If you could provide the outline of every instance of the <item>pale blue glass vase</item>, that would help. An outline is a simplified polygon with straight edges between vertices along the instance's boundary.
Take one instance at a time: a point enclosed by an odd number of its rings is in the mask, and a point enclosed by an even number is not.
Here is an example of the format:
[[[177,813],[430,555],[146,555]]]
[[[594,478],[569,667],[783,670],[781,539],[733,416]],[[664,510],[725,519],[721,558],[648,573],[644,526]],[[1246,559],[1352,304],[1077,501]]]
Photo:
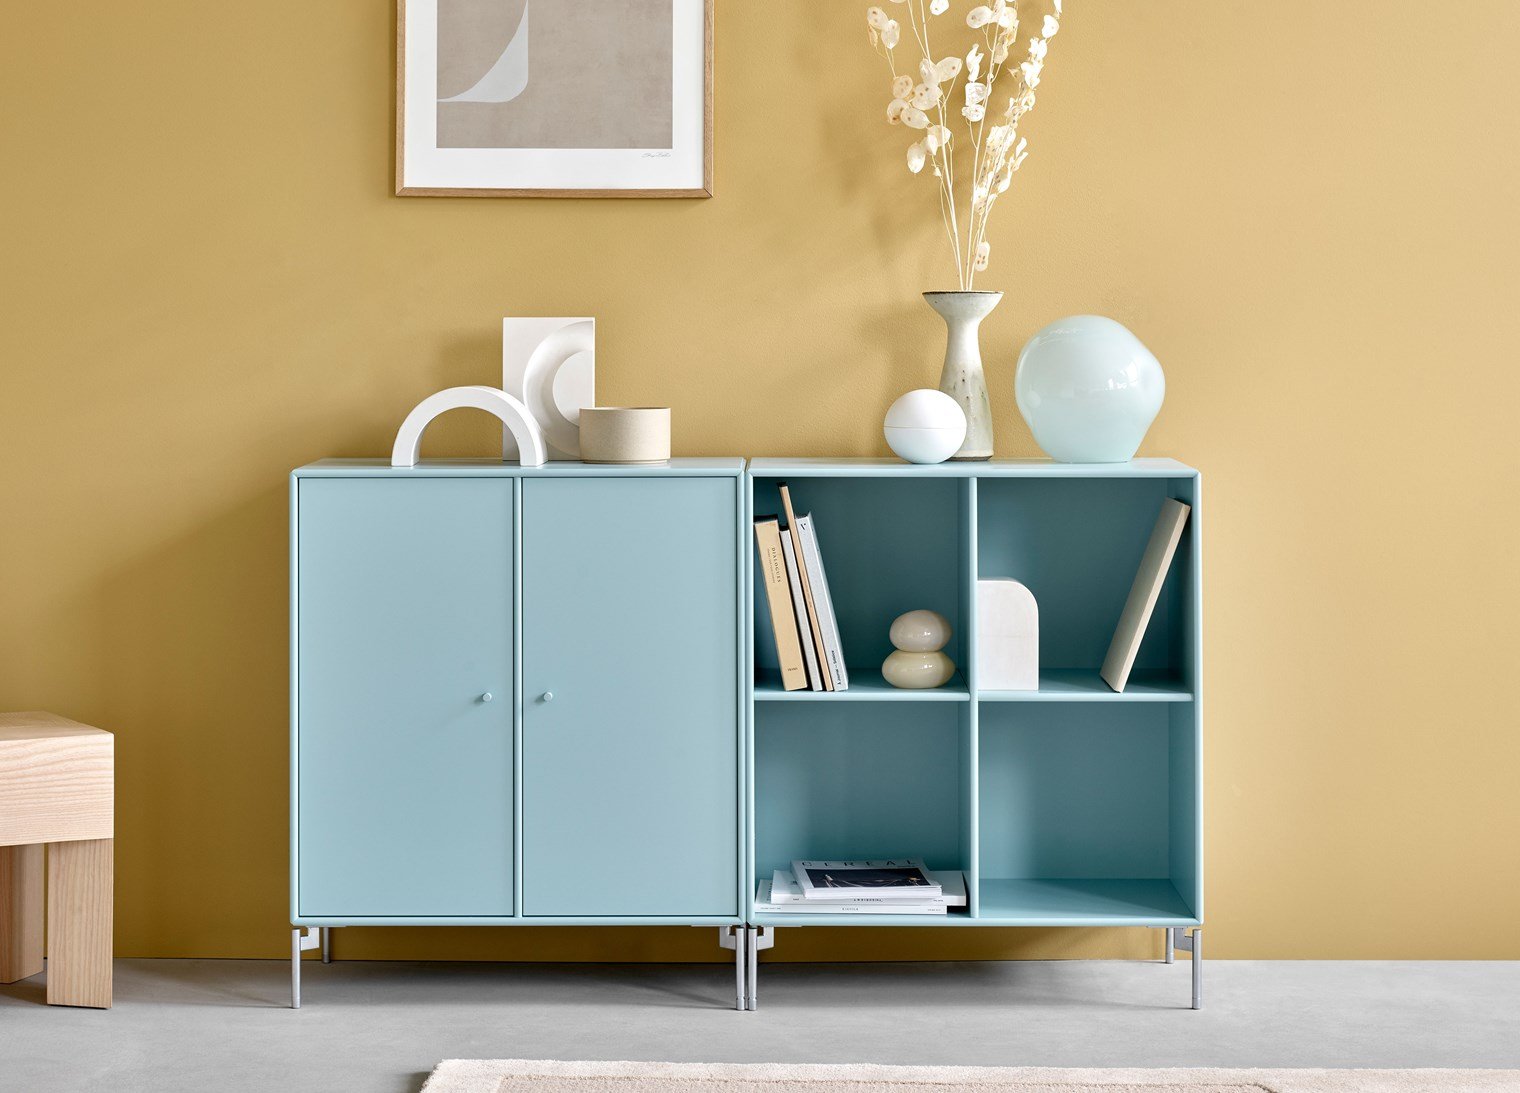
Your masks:
[[[1075,463],[1119,463],[1131,460],[1164,402],[1165,378],[1159,362],[1132,332],[1116,321],[1101,316],[1079,315],[1056,320],[1035,334],[1020,353],[1015,378],[1016,401],[1038,445],[1056,461]]]

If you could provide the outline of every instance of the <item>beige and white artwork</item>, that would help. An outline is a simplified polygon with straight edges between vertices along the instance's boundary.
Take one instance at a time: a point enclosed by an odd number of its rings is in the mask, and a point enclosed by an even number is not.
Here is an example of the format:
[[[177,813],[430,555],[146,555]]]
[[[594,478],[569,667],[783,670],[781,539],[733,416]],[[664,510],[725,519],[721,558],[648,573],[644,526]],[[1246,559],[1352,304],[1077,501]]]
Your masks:
[[[467,149],[671,149],[673,122],[673,0],[437,0],[437,147]]]

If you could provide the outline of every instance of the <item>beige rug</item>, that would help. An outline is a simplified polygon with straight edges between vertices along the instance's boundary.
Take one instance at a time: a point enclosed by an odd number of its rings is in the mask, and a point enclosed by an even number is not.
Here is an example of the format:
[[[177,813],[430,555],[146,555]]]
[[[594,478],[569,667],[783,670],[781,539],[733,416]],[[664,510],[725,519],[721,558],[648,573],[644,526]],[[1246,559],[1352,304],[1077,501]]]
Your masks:
[[[440,1064],[425,1085],[422,1093],[874,1093],[950,1093],[1164,1093],[1173,1089],[1195,1093],[1498,1093],[1520,1093],[1520,1070],[1100,1069],[883,1066],[868,1065],[704,1064],[506,1060],[448,1060]]]

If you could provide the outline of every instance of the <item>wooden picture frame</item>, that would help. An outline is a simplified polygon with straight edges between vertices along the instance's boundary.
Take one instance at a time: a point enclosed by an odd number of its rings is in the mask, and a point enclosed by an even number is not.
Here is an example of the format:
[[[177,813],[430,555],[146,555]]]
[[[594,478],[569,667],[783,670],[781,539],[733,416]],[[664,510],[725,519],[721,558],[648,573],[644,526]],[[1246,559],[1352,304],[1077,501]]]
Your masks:
[[[397,0],[395,154],[395,194],[404,197],[701,198],[713,196],[713,65],[715,0],[672,0],[671,149],[619,148],[437,147],[439,103],[437,85],[439,67],[437,17],[439,0]],[[524,45],[522,82],[526,85],[530,69]],[[690,99],[699,84],[701,103],[699,115]],[[525,3],[520,30],[526,33],[529,10]],[[693,55],[700,39],[700,56]]]

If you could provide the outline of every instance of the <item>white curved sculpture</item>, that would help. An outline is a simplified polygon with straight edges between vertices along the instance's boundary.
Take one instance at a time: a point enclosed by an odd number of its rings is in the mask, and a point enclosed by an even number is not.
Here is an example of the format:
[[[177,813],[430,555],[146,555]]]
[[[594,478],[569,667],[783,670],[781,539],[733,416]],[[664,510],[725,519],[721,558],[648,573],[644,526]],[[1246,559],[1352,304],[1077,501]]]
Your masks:
[[[541,466],[546,460],[545,443],[540,429],[523,403],[500,389],[476,385],[449,388],[427,397],[409,413],[397,432],[390,465],[397,467],[414,467],[418,461],[422,436],[429,424],[442,413],[457,408],[472,408],[486,411],[499,418],[515,440],[522,466]]]
[[[528,2],[525,0],[523,12],[516,31],[498,59],[473,87],[459,94],[438,100],[444,103],[458,102],[505,103],[513,100],[526,89],[529,79],[529,57]]]
[[[580,410],[595,405],[595,321],[590,317],[509,317],[503,319],[503,390],[523,401],[543,433],[551,459],[576,459],[580,457],[579,426]],[[509,437],[504,437],[504,458],[512,458],[515,454]]]

